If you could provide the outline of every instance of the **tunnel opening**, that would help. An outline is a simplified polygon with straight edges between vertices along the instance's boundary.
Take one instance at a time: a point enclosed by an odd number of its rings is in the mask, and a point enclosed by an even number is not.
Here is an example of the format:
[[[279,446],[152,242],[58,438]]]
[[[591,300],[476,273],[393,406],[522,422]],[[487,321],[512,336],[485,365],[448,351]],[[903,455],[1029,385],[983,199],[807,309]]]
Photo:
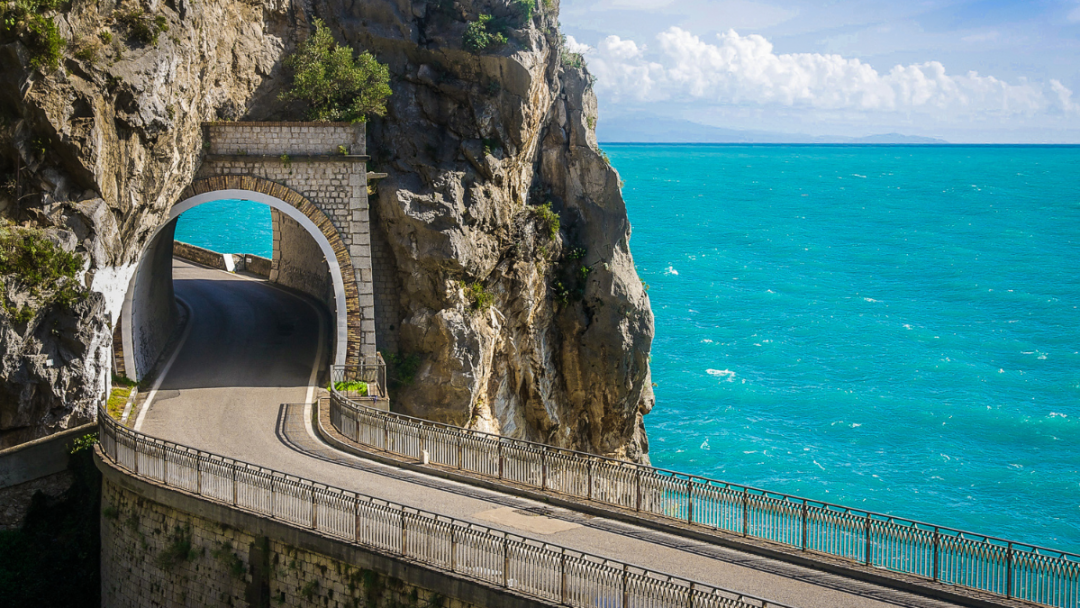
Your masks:
[[[176,297],[173,272],[174,258],[237,273],[306,295],[323,310],[331,325],[324,362],[342,366],[348,361],[350,314],[347,296],[352,268],[342,268],[333,226],[312,207],[305,210],[278,197],[254,191],[224,190],[194,195],[172,206],[168,218],[147,242],[130,281],[117,329],[114,367],[118,375],[142,382],[160,373],[164,361],[169,356],[181,328],[182,311]]]

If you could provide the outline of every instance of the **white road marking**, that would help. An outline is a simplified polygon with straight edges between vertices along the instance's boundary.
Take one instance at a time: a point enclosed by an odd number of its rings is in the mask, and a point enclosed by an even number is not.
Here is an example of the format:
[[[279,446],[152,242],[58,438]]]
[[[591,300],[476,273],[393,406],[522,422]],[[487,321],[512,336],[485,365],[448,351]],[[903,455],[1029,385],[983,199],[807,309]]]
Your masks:
[[[311,308],[316,315],[319,325],[317,349],[315,361],[309,378],[305,401],[304,416],[305,430],[311,438],[319,440],[312,425],[311,418],[313,401],[319,368],[321,368],[325,343],[325,320],[323,314],[311,301],[272,283],[265,279],[259,279],[191,262],[187,260],[181,261],[212,270],[217,270],[234,278],[261,283],[291,297],[301,301]],[[143,405],[135,424],[134,430],[138,431],[141,427],[146,414],[162,382],[187,339],[192,324],[193,314],[191,307],[179,297],[175,298],[184,304],[189,313],[187,326],[181,339],[166,365],[162,370],[151,391]]]

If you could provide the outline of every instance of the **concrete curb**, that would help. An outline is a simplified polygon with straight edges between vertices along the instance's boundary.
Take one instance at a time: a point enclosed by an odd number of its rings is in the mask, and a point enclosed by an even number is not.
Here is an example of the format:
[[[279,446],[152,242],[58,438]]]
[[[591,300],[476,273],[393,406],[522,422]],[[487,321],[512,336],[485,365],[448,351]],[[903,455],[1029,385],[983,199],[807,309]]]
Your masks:
[[[428,475],[507,494],[544,502],[586,514],[615,520],[735,550],[909,593],[973,608],[1018,608],[1035,607],[1040,605],[1018,600],[968,596],[954,591],[956,587],[919,580],[905,580],[901,575],[878,569],[828,561],[813,554],[795,554],[768,546],[764,540],[759,544],[744,541],[739,537],[730,537],[664,521],[654,520],[634,513],[565,498],[553,493],[543,492],[454,472],[447,469],[363,449],[334,437],[334,433],[324,428],[319,413],[323,406],[323,399],[317,399],[312,408],[312,424],[320,438],[331,447],[366,459]],[[979,593],[965,588],[964,592]]]

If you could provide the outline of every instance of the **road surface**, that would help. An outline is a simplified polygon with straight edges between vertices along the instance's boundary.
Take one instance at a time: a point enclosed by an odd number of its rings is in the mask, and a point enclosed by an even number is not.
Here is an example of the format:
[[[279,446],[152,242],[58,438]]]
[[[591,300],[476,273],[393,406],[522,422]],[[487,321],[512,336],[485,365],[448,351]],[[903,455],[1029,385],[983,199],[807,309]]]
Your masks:
[[[327,323],[308,300],[263,281],[175,260],[174,271],[176,295],[189,307],[189,333],[141,421],[139,431],[175,442],[406,505],[678,576],[762,597],[800,608],[882,608],[892,606],[939,608],[950,604],[643,528],[391,467],[342,453],[321,443],[305,424],[305,402],[312,397],[312,368],[329,357]]]

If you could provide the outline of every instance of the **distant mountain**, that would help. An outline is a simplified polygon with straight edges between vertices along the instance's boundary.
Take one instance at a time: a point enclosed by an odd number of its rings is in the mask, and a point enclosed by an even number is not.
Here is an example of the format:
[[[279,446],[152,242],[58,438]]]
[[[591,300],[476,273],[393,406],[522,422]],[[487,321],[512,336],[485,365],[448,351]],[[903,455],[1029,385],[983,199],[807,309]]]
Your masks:
[[[862,137],[819,136],[751,130],[737,130],[708,126],[689,121],[642,114],[628,114],[608,119],[602,117],[597,126],[597,137],[600,142],[621,143],[788,143],[803,144],[826,143],[875,144],[943,144],[948,142],[940,139],[892,133]]]

